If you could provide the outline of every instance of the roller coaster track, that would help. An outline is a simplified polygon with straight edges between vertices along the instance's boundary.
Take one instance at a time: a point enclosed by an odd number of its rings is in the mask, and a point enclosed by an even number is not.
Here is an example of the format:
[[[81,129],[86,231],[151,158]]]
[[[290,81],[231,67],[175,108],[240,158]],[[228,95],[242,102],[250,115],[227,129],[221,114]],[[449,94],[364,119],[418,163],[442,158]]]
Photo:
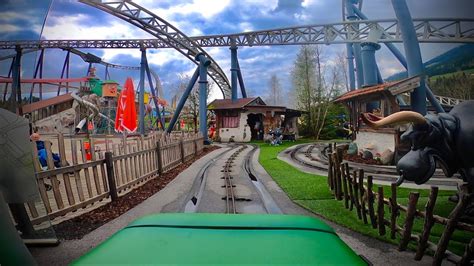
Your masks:
[[[125,21],[149,33],[187,57],[193,62],[199,64],[195,56],[201,53],[205,55],[212,63],[208,69],[209,76],[214,80],[221,90],[225,98],[230,98],[231,92],[229,82],[225,74],[219,66],[198,44],[165,20],[150,11],[139,5],[130,1],[111,1],[83,0],[79,1],[83,3],[104,11]],[[141,46],[138,48],[147,48]]]
[[[399,43],[403,42],[397,19],[385,19],[383,20],[367,20],[347,21],[329,24],[320,24],[283,28],[228,34],[190,37],[183,40],[181,36],[171,31],[170,38],[166,35],[159,39],[126,39],[104,40],[34,40],[0,41],[0,49],[13,49],[17,46],[24,49],[45,48],[134,48],[173,48],[179,45],[179,51],[188,54],[187,48],[169,39],[176,38],[188,44],[194,52],[192,54],[196,53],[194,47],[222,47],[231,46],[233,41],[238,46],[298,45],[307,44],[326,44],[359,43],[366,41],[370,31],[376,29],[384,32],[377,41],[381,43]],[[417,34],[419,43],[474,43],[474,19],[447,19],[428,18],[413,20]],[[143,20],[152,20],[155,18],[143,18]],[[128,13],[138,13],[132,10]],[[157,25],[165,30],[170,30]],[[148,33],[152,31],[147,28]],[[150,24],[155,25],[156,21]]]

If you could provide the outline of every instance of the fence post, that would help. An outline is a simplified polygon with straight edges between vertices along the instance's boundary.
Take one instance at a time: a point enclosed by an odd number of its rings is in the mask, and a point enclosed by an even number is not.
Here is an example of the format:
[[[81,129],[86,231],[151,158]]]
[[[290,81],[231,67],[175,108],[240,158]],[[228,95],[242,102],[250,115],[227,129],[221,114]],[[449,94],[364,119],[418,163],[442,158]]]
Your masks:
[[[347,210],[349,207],[349,197],[347,183],[348,178],[346,174],[347,174],[346,168],[348,167],[347,163],[343,164],[340,164],[340,169],[342,180],[343,187],[344,205]]]
[[[161,151],[161,143],[160,138],[157,142],[156,148],[158,168],[158,172],[160,176],[163,174],[162,156]]]
[[[117,188],[115,180],[113,162],[113,156],[111,152],[106,152],[105,155],[105,160],[107,172],[107,178],[109,189],[109,193],[111,197],[111,200],[114,201],[118,199],[118,195]]]
[[[415,257],[415,260],[421,260],[424,254],[427,247],[427,243],[429,239],[430,232],[434,224],[433,213],[438,193],[438,187],[431,187],[431,189],[429,199],[425,206],[426,212],[426,214],[422,233],[419,241],[418,246]]]
[[[466,184],[461,185],[459,193],[459,200],[453,211],[449,214],[448,219],[449,219],[447,223],[440,239],[438,243],[438,247],[434,255],[433,260],[433,265],[440,265],[445,253],[450,239],[455,229],[458,222],[460,216],[462,215],[465,208],[470,201],[471,195],[468,194],[467,182]]]
[[[411,192],[409,196],[409,202],[407,210],[407,214],[402,234],[402,236],[399,247],[399,251],[404,251],[407,247],[411,237],[411,233],[416,212],[416,207],[418,200],[419,196],[419,192]]]
[[[184,165],[185,161],[184,145],[184,143],[183,136],[182,134],[179,142],[180,150],[181,157],[181,161]]]
[[[386,231],[385,232],[384,213],[384,193],[383,186],[379,186],[378,189],[378,205],[377,210],[379,235],[385,235]]]
[[[333,191],[333,180],[332,176],[333,168],[332,151],[332,146],[333,145],[329,144],[327,153],[328,161],[328,185],[331,191]]]
[[[198,155],[197,139],[196,138],[193,139],[194,147],[194,151],[196,158]]]
[[[391,209],[391,215],[390,226],[391,232],[390,236],[392,240],[396,238],[397,226],[396,222],[399,210],[397,202],[397,184],[395,183],[391,183],[391,195],[390,199]]]
[[[361,210],[361,205],[359,201],[359,189],[357,181],[357,171],[354,171],[353,174],[353,183],[352,183],[354,195],[354,199],[357,212],[358,218],[361,219],[362,219]]]
[[[367,218],[367,210],[365,204],[365,199],[364,201],[365,196],[364,181],[364,171],[363,169],[359,169],[359,187],[360,191],[359,196],[360,198],[361,212],[364,224],[366,224],[368,223]]]
[[[471,239],[470,243],[466,246],[466,249],[464,254],[462,257],[460,263],[459,261],[459,265],[469,265],[469,264],[471,260],[474,256],[474,239]]]
[[[368,176],[367,179],[367,197],[368,205],[369,215],[371,222],[373,228],[376,229],[377,227],[377,221],[375,216],[374,207],[374,195],[372,190],[373,188],[373,178],[372,176]]]

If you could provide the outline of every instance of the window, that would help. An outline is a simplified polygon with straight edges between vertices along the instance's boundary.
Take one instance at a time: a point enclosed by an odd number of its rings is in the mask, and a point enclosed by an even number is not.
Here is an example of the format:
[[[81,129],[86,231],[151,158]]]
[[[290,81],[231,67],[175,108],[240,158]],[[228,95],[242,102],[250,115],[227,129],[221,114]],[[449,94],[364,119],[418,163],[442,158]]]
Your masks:
[[[222,119],[221,122],[222,128],[238,128],[239,126],[239,116],[224,116],[220,118]]]

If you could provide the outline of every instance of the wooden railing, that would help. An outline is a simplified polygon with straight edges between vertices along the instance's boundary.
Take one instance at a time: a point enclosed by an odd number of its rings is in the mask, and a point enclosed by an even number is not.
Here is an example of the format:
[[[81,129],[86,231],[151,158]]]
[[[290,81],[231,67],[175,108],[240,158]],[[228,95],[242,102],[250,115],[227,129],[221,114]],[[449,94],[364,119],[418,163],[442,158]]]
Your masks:
[[[342,150],[331,145],[328,154],[329,161],[328,178],[328,184],[336,199],[344,202],[345,209],[356,210],[358,218],[366,224],[370,223],[373,228],[378,230],[379,235],[384,236],[387,232],[386,226],[390,233],[390,239],[396,239],[397,234],[400,238],[399,251],[406,250],[410,241],[418,246],[414,260],[421,260],[427,250],[434,252],[433,265],[441,265],[442,260],[446,258],[459,265],[469,265],[474,255],[474,238],[467,244],[463,256],[459,256],[448,250],[448,244],[455,230],[474,233],[474,225],[458,221],[464,209],[474,195],[468,193],[466,184],[461,185],[459,201],[447,218],[433,214],[438,192],[438,187],[431,187],[429,198],[424,211],[416,209],[420,194],[412,191],[409,195],[408,207],[397,203],[397,185],[393,182],[390,187],[390,192],[384,190],[384,186],[378,186],[377,191],[373,191],[373,176],[365,177],[362,169],[350,172],[348,163],[342,163]],[[436,223],[446,226],[437,244],[429,241],[430,231]],[[416,218],[424,220],[423,229],[420,235],[413,233],[413,226]],[[397,220],[403,211],[406,217],[402,227],[398,225]],[[390,213],[388,220],[386,217],[386,205]],[[384,193],[389,193],[390,197],[386,198]]]
[[[32,143],[34,163],[39,192],[43,204],[26,203],[28,212],[33,224],[38,224],[48,220],[56,218],[81,209],[89,209],[94,203],[105,200],[113,200],[131,191],[134,187],[160,175],[191,159],[203,150],[203,137],[198,134],[176,134],[172,136],[160,133],[156,133],[145,137],[132,137],[128,138],[114,137],[91,137],[87,140],[71,136],[67,137],[60,135],[46,135],[50,139],[44,141],[47,155],[47,167],[41,167],[36,144]],[[52,142],[57,142],[61,168],[55,168],[53,158]],[[66,142],[70,142],[70,149],[66,150]]]

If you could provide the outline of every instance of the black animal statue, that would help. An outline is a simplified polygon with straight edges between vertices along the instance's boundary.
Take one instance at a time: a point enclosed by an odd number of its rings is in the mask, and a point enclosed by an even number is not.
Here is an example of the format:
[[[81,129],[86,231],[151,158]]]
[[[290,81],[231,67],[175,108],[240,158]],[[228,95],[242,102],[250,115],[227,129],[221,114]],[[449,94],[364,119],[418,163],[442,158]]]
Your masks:
[[[446,176],[451,177],[457,172],[461,175],[464,181],[468,182],[469,189],[471,193],[474,191],[474,101],[466,101],[457,105],[448,113],[430,114],[423,116],[417,112],[407,111],[398,112],[383,118],[367,113],[361,115],[362,120],[369,126],[373,128],[378,128],[386,125],[413,123],[410,127],[401,137],[401,141],[410,141],[411,145],[410,151],[399,160],[397,164],[397,170],[400,176],[396,184],[400,184],[405,180],[413,181],[417,184],[422,184],[428,181],[433,175],[437,164],[441,167]],[[470,216],[474,213],[474,208],[469,208]]]

